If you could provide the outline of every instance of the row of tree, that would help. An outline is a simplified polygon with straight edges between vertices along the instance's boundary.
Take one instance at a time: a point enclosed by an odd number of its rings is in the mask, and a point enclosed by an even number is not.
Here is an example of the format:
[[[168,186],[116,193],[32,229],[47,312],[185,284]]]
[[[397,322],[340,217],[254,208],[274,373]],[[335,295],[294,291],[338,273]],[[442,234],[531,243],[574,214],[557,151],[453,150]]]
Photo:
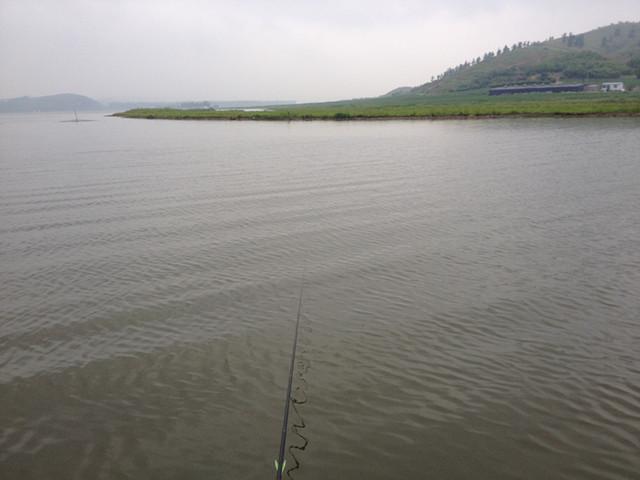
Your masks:
[[[570,47],[575,47],[580,48],[584,47],[585,41],[584,34],[574,35],[571,33],[564,33],[561,37],[562,43]]]
[[[438,81],[448,77],[465,69],[489,60],[516,50],[533,46],[537,46],[542,44],[542,42],[532,42],[527,41],[515,43],[510,47],[506,45],[502,48],[498,48],[494,53],[493,51],[485,53],[482,57],[478,57],[448,69],[441,74],[431,77],[431,82]]]

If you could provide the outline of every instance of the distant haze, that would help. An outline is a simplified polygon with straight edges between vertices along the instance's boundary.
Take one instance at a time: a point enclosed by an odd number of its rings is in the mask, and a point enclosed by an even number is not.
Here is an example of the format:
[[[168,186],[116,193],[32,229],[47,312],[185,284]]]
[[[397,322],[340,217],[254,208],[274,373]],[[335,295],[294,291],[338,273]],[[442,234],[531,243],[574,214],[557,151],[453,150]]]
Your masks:
[[[268,1],[160,0],[0,0],[0,98],[68,92],[79,93],[103,100],[172,100],[295,99],[299,101],[316,101],[380,95],[398,86],[420,84],[449,67],[517,41],[540,40],[567,32],[577,33],[614,22],[640,20],[640,0],[621,0],[606,3],[580,0],[503,1],[499,0],[406,1],[272,0]]]

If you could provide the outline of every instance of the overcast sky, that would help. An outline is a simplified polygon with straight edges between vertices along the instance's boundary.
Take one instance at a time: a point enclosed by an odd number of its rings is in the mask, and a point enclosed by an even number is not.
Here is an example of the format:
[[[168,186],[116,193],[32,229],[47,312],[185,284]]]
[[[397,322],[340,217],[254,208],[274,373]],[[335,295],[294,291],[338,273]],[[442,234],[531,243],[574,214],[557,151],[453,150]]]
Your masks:
[[[640,21],[640,0],[618,0],[607,2],[588,0],[422,0],[315,0],[0,0],[0,98],[71,92],[106,100],[276,100],[318,101],[380,95],[398,86],[421,84],[448,67],[517,41],[540,40],[569,31],[577,33],[622,20]]]

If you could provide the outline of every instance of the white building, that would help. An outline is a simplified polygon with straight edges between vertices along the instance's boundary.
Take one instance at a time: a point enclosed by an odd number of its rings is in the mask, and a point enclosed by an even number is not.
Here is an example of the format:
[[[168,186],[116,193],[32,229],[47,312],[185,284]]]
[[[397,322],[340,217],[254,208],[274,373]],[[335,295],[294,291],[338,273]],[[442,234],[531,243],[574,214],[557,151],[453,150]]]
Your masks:
[[[607,83],[602,83],[601,90],[603,92],[623,92],[625,91],[624,84],[623,82],[605,82]]]

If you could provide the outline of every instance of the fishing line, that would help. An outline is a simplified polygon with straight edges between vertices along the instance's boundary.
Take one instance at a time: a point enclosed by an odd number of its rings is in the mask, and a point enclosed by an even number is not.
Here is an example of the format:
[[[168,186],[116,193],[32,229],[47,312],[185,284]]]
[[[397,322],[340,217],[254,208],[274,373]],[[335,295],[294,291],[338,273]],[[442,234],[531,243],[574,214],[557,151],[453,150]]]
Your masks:
[[[303,385],[297,387],[292,399],[293,409],[297,417],[297,421],[292,424],[292,431],[303,441],[303,445],[290,445],[288,450],[295,463],[291,467],[286,470],[287,477],[291,480],[292,476],[291,473],[299,469],[301,464],[296,454],[295,450],[300,451],[298,452],[304,451],[309,443],[309,441],[301,432],[302,429],[306,428],[306,424],[302,415],[298,409],[298,405],[303,405],[307,403],[306,390],[305,388],[307,384],[304,375],[309,367],[302,360],[299,363],[300,368],[298,372],[298,381]]]
[[[278,459],[275,460],[276,478],[278,480],[282,480],[283,473],[286,466],[285,453],[288,425],[289,409],[292,402],[291,394],[294,370],[295,368],[295,359],[300,321],[302,308],[302,304],[304,284],[304,277],[303,279],[300,288],[295,330],[290,366],[283,418],[283,423],[282,428]]]

